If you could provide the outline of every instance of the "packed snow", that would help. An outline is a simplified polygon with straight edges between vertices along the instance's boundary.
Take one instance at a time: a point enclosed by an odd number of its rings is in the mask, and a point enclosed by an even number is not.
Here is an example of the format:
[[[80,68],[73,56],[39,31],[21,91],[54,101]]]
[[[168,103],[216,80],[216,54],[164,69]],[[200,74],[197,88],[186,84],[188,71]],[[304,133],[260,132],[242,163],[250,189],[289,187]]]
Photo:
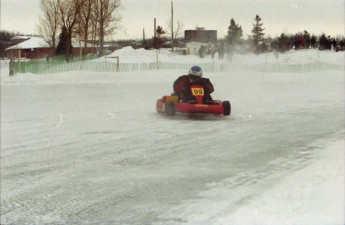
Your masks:
[[[344,70],[301,73],[268,73],[234,69],[236,64],[247,65],[261,64],[267,62],[284,64],[323,62],[344,65],[344,52],[308,50],[288,51],[277,58],[272,53],[259,55],[247,54],[235,54],[226,72],[205,73],[215,86],[214,99],[229,100],[232,106],[232,113],[229,117],[205,115],[179,115],[168,117],[157,113],[155,107],[156,99],[172,92],[172,84],[177,77],[188,72],[181,70],[162,70],[127,72],[110,72],[71,71],[65,73],[37,75],[26,73],[8,77],[8,62],[1,63],[1,224],[154,224],[184,224],[293,225],[345,225],[344,164],[344,135]],[[114,60],[113,56],[120,56],[121,62],[144,62],[157,59],[157,52],[125,48],[97,60]],[[201,59],[196,56],[178,56],[162,49],[158,54],[160,61],[198,63],[215,60],[208,57]]]

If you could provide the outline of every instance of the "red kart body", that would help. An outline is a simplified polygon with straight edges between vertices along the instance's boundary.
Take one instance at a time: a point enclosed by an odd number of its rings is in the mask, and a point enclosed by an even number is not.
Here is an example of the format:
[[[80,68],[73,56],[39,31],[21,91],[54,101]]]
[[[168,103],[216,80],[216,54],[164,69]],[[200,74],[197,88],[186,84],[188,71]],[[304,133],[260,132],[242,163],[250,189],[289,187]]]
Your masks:
[[[176,112],[185,113],[201,113],[221,115],[226,115],[226,116],[230,115],[231,107],[229,101],[225,101],[215,100],[209,103],[203,103],[204,96],[205,94],[203,85],[191,85],[190,90],[196,101],[192,103],[186,102],[182,102],[177,95],[164,96],[156,101],[156,106],[157,112],[166,114],[172,117]]]

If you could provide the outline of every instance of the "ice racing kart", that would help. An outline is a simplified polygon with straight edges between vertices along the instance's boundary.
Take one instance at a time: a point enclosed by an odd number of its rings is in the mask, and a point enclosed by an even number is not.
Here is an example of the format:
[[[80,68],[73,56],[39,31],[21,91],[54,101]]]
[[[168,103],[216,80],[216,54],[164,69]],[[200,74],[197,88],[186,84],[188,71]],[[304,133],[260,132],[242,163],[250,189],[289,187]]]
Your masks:
[[[204,87],[201,85],[192,85],[190,88],[190,92],[193,97],[193,101],[186,102],[181,100],[180,96],[172,94],[173,95],[166,95],[156,101],[156,108],[157,112],[165,114],[169,116],[174,116],[176,112],[181,113],[196,113],[211,114],[229,116],[231,112],[231,105],[229,101],[222,101],[218,100],[206,101],[204,100],[205,94]]]

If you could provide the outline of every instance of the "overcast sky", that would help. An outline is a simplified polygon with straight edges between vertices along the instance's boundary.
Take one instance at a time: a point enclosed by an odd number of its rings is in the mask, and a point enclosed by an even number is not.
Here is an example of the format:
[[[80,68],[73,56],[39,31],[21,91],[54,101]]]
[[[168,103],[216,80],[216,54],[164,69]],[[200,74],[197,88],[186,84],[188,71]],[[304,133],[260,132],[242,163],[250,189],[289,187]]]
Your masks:
[[[218,38],[223,38],[226,34],[227,29],[230,23],[230,19],[234,18],[237,23],[242,26],[244,37],[251,34],[255,16],[258,14],[262,19],[263,26],[265,30],[264,32],[272,37],[278,36],[282,33],[293,33],[306,30],[310,33],[318,35],[324,33],[334,36],[339,35],[345,36],[345,16],[344,12],[345,6],[345,0],[174,0],[174,20],[180,20],[184,25],[184,29],[195,29],[196,26],[218,31]],[[120,11],[123,18],[122,25],[125,31],[119,32],[112,39],[128,39],[137,38],[141,39],[143,34],[143,29],[145,29],[146,38],[153,37],[153,22],[155,17],[157,20],[157,24],[167,29],[167,23],[171,14],[171,0],[122,0],[124,9]],[[27,34],[34,34],[39,20],[40,10],[40,0],[1,0],[1,30],[16,31]]]

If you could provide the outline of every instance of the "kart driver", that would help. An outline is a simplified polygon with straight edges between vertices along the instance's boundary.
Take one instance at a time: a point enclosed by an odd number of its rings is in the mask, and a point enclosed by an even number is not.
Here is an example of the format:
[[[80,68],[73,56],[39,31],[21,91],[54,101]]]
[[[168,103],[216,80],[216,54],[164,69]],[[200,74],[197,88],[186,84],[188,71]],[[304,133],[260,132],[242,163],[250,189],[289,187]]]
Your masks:
[[[212,84],[208,78],[203,78],[202,75],[202,69],[198,66],[193,66],[189,71],[188,75],[183,75],[181,76],[174,82],[173,87],[175,94],[178,95],[182,102],[195,102],[195,99],[191,92],[190,87],[191,85],[196,84],[204,86],[204,103],[212,103],[213,101],[210,95],[214,90],[214,88]]]

